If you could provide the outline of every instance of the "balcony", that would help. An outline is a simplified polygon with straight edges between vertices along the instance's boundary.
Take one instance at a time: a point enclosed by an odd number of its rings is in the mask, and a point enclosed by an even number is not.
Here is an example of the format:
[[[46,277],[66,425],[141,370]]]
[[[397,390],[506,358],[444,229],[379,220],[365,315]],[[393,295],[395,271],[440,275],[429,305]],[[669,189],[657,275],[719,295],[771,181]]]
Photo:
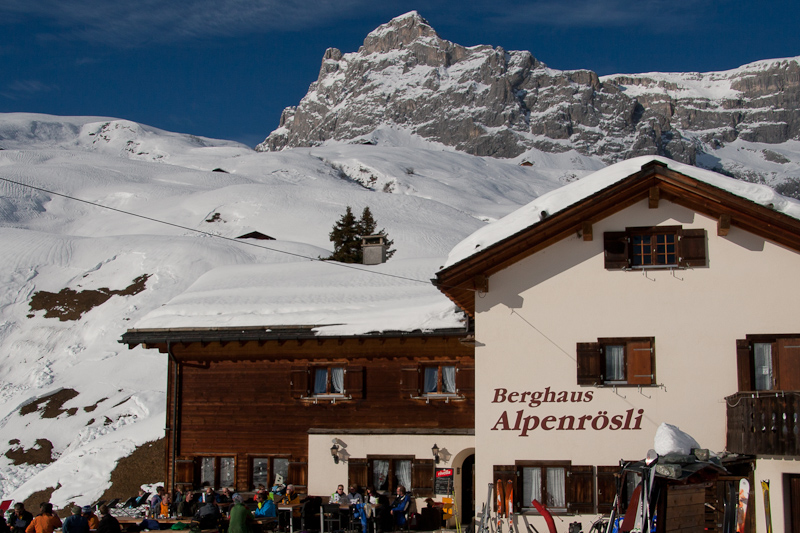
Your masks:
[[[727,407],[727,450],[736,453],[752,455],[800,456],[800,391],[759,391],[757,392],[742,392],[726,397]]]

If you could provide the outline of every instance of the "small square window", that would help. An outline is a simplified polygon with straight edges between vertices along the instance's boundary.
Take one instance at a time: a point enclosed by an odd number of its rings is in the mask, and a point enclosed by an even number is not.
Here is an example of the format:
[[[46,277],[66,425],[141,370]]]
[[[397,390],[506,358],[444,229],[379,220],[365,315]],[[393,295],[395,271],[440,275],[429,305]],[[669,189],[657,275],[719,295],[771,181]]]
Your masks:
[[[314,369],[312,376],[313,380],[312,394],[315,396],[321,396],[340,395],[344,394],[344,378],[345,372],[343,367],[318,367]]]
[[[423,394],[456,394],[456,367],[453,365],[442,365],[440,366],[428,366],[424,367],[423,380]]]
[[[680,226],[627,227],[625,231],[604,232],[604,260],[605,268],[611,270],[645,269],[650,268],[675,268],[702,267],[707,265],[705,229],[684,229]]]
[[[600,338],[597,342],[577,343],[577,383],[583,385],[655,385],[655,348],[654,337],[631,337],[629,338]]]

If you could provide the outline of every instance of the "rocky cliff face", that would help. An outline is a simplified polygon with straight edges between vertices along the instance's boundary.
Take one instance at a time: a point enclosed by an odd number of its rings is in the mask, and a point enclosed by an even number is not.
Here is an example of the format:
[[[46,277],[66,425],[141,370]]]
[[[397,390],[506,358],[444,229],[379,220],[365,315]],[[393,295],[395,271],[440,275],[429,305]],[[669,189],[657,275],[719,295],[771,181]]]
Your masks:
[[[609,163],[638,155],[657,154],[695,165],[697,155],[740,138],[752,142],[777,143],[800,138],[800,58],[758,62],[731,71],[715,73],[615,75],[599,78],[592,70],[560,71],[549,68],[526,51],[509,51],[488,46],[463,47],[442,39],[418,13],[412,12],[394,19],[370,33],[357,53],[344,54],[333,48],[326,50],[318,78],[298,106],[285,109],[279,125],[256,150],[271,151],[288,147],[313,146],[327,140],[349,140],[367,136],[379,126],[395,127],[475,155],[511,158],[533,148],[553,153],[574,149],[585,155],[597,156]]]

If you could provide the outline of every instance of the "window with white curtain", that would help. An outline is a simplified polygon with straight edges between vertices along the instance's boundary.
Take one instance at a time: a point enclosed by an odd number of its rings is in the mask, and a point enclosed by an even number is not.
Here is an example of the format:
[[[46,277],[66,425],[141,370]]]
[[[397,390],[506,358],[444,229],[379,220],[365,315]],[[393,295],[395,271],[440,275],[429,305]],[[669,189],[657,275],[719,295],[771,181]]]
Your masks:
[[[369,470],[371,482],[378,491],[394,493],[399,485],[403,485],[409,493],[412,489],[413,469],[413,461],[411,456],[378,456],[376,457],[368,457]]]
[[[339,395],[344,394],[344,380],[345,370],[343,367],[335,366],[333,367],[318,367],[313,370],[313,385],[312,390],[314,395]]]
[[[423,393],[427,395],[442,394],[456,394],[456,365],[440,365],[434,366],[424,366],[423,379]]]
[[[566,466],[548,466],[543,465],[522,467],[522,509],[533,510],[532,501],[536,500],[552,511],[565,511],[567,506],[566,497]]]

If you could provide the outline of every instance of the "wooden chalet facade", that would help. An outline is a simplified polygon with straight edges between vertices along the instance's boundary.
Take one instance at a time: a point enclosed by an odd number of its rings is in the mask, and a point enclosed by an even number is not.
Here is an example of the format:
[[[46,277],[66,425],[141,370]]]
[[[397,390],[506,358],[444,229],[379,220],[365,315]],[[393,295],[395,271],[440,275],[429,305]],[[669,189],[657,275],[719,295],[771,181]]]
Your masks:
[[[435,280],[441,291],[472,317],[475,325],[476,402],[475,407],[476,485],[509,480],[515,485],[515,510],[540,531],[547,528],[529,501],[534,497],[568,521],[581,521],[585,532],[598,513],[608,512],[614,497],[614,479],[620,460],[639,460],[653,447],[655,431],[663,422],[678,426],[711,451],[728,451],[731,468],[717,479],[724,484],[748,476],[751,483],[748,531],[765,531],[764,503],[758,481],[771,480],[774,530],[800,531],[800,440],[797,436],[800,407],[800,342],[800,225],[798,205],[765,187],[747,184],[661,158],[639,158],[614,165],[542,197],[496,224],[506,232],[484,227],[458,246]],[[678,524],[677,514],[663,513],[658,530],[720,530],[723,493],[712,483],[705,490],[705,518],[690,527]],[[478,490],[477,509],[485,493]]]
[[[433,496],[435,460],[430,447],[449,448],[460,462],[471,455],[474,423],[474,346],[463,342],[464,330],[341,336],[316,336],[311,328],[258,328],[129,330],[121,342],[160,350],[169,360],[166,433],[167,443],[166,469],[168,486],[232,486],[238,491],[252,490],[259,482],[271,487],[278,474],[306,494],[329,495],[338,484],[356,483],[362,487],[375,484],[379,468],[389,468],[382,481],[384,490],[393,490],[402,479],[394,473],[402,466],[410,488],[419,497]]]

